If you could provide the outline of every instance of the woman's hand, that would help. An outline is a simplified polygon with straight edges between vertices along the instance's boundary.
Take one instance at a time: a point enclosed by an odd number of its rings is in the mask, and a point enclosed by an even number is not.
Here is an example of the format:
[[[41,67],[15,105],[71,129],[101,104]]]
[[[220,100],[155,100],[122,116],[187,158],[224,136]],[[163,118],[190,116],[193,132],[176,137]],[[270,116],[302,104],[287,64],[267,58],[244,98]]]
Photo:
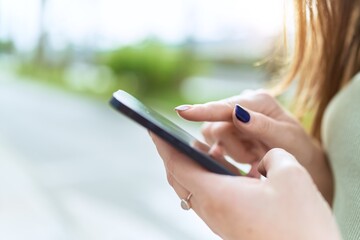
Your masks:
[[[257,178],[224,176],[209,172],[201,167],[151,133],[160,155],[164,161],[169,182],[180,198],[186,198],[191,192],[190,204],[192,208],[214,232],[224,239],[245,239],[249,240],[256,239],[278,240],[285,239],[299,240],[310,239],[340,239],[338,231],[329,206],[318,191],[311,178],[304,168],[297,162],[293,156],[280,149],[275,149],[266,154],[260,163],[259,171],[268,178],[263,180]]]
[[[306,133],[297,120],[281,107],[274,98],[263,90],[256,91],[247,91],[243,94],[224,100],[195,105],[184,105],[176,108],[179,115],[187,120],[196,121],[204,121],[203,134],[207,143],[211,146],[210,154],[216,153],[230,156],[236,161],[243,163],[248,163],[252,165],[252,169],[248,176],[258,177],[257,166],[260,160],[266,152],[273,148],[282,148],[294,155],[299,162],[307,169],[316,184],[323,195],[331,205],[332,200],[333,190],[332,175],[324,153],[319,143],[314,140]]]

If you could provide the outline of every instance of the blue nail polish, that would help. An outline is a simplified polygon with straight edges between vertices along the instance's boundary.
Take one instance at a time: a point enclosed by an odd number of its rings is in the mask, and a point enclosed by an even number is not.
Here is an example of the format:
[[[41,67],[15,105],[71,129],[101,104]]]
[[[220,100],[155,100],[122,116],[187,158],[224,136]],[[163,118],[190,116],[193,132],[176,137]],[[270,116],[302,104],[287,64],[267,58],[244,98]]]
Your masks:
[[[250,114],[239,105],[236,105],[235,112],[236,118],[240,121],[244,123],[248,123],[250,120]]]

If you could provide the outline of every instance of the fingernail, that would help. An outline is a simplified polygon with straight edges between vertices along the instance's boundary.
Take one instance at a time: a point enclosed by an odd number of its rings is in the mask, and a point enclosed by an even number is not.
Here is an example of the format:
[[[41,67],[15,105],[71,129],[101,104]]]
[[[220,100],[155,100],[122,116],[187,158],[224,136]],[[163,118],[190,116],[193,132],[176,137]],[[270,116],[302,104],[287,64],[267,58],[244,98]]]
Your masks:
[[[191,108],[191,105],[181,105],[177,107],[174,109],[177,111],[185,111]]]
[[[250,120],[250,114],[239,105],[236,105],[235,112],[236,118],[240,121],[244,123],[248,123]]]

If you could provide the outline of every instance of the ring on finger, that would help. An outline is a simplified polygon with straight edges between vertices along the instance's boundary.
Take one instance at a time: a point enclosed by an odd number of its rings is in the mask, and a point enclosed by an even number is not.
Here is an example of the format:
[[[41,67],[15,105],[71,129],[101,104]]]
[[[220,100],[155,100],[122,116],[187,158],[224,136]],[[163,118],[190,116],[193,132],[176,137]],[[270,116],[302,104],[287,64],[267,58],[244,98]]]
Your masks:
[[[192,193],[190,193],[187,197],[186,199],[181,199],[181,205],[182,209],[186,210],[190,210],[191,208],[190,198],[192,197]]]

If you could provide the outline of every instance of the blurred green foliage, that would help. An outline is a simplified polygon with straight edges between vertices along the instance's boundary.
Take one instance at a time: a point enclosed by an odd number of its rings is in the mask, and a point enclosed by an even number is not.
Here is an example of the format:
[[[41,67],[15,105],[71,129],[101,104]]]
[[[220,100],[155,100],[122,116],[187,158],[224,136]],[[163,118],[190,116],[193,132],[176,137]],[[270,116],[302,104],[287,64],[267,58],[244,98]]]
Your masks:
[[[65,70],[64,66],[53,66],[49,65],[45,66],[35,61],[28,61],[24,60],[19,63],[19,65],[17,68],[17,73],[28,78],[42,82],[53,85],[60,86],[64,85],[63,80],[64,70]]]
[[[204,68],[207,64],[199,61],[195,56],[189,47],[185,45],[181,46],[170,46],[154,40],[150,40],[137,44],[123,47],[110,51],[87,54],[88,58],[84,58],[84,54],[78,55],[75,51],[64,53],[51,54],[51,59],[44,58],[41,62],[37,57],[25,58],[19,62],[17,69],[17,73],[24,77],[75,92],[96,97],[107,101],[114,91],[121,89],[128,91],[137,97],[152,102],[158,105],[162,105],[167,108],[183,102],[180,90],[181,85],[186,78]]]
[[[186,46],[180,47],[170,47],[154,40],[149,40],[134,46],[129,46],[120,48],[101,55],[100,62],[111,69],[120,87],[143,97],[150,97],[154,96],[179,94],[179,88],[185,79],[199,70],[201,64],[196,59],[190,50]]]
[[[12,53],[15,49],[14,45],[12,41],[0,41],[0,53]]]

